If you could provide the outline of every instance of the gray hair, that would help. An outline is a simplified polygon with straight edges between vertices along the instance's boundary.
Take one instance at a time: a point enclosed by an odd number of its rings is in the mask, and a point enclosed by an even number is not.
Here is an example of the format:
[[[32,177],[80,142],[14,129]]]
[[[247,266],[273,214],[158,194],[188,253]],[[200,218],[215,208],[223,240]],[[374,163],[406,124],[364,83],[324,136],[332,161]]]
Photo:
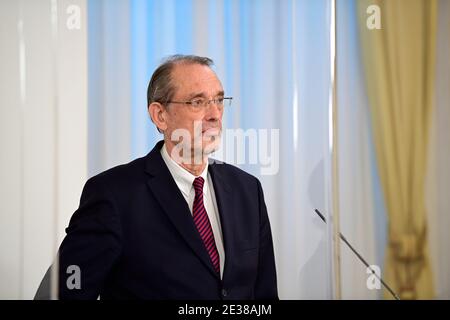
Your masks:
[[[175,64],[198,64],[210,67],[214,64],[212,59],[194,55],[182,55],[178,54],[167,57],[158,67],[154,72],[149,83],[147,91],[147,108],[152,102],[157,102],[164,104],[171,100],[175,91],[175,87],[172,82],[171,73]]]
[[[154,72],[149,83],[147,91],[147,108],[154,102],[158,102],[162,104],[165,104],[172,99],[175,91],[175,87],[172,81],[171,75],[173,68],[176,64],[195,64],[204,65],[210,67],[214,64],[212,59],[194,55],[183,55],[178,54],[166,57]],[[156,129],[161,133],[159,128]]]

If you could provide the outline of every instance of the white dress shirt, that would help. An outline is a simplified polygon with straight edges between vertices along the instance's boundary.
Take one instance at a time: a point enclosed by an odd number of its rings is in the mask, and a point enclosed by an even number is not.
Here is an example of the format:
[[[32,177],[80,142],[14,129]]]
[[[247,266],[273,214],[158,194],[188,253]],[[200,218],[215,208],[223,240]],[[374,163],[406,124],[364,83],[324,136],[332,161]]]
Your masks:
[[[208,217],[210,221],[214,237],[220,260],[220,276],[222,280],[225,258],[219,213],[213,185],[210,174],[208,174],[208,161],[206,166],[200,176],[204,178],[203,194],[204,204]],[[193,204],[195,196],[195,191],[193,185],[194,179],[197,177],[182,167],[170,157],[164,144],[160,151],[163,159],[177,185],[188,205],[192,216]]]

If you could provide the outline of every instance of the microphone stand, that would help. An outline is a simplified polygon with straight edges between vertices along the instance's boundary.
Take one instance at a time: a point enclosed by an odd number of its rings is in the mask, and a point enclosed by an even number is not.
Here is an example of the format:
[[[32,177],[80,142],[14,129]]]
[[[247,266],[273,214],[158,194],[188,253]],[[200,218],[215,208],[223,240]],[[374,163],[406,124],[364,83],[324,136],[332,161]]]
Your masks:
[[[396,293],[383,281],[381,277],[378,276],[375,272],[365,260],[351,245],[344,236],[340,233],[339,232],[340,237],[353,252],[363,263],[366,267],[370,269],[372,273],[373,274],[379,279],[382,284],[391,294],[396,300],[400,300],[400,299]],[[315,209],[315,211],[322,220],[326,223],[326,220],[324,216],[320,213],[318,209]]]

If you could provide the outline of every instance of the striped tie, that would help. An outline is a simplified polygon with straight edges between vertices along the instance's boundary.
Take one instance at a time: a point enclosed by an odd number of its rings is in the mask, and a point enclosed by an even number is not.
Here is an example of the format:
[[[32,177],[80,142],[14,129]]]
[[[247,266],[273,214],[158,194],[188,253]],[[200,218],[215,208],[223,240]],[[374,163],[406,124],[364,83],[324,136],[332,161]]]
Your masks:
[[[194,179],[193,185],[195,190],[195,197],[193,207],[193,216],[194,222],[202,240],[211,259],[213,265],[216,272],[219,273],[220,269],[220,260],[218,252],[216,246],[212,229],[204,204],[203,199],[203,190],[204,180],[201,176]]]

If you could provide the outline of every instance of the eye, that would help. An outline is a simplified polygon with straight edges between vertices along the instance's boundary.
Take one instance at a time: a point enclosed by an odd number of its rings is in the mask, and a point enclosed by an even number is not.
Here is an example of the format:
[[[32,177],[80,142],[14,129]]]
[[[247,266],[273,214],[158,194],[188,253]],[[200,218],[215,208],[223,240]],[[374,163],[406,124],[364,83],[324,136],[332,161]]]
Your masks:
[[[196,99],[194,99],[191,101],[191,105],[194,106],[200,106],[204,104],[204,99],[200,98]]]
[[[224,97],[219,97],[215,99],[215,102],[220,105],[222,105],[224,101]]]

